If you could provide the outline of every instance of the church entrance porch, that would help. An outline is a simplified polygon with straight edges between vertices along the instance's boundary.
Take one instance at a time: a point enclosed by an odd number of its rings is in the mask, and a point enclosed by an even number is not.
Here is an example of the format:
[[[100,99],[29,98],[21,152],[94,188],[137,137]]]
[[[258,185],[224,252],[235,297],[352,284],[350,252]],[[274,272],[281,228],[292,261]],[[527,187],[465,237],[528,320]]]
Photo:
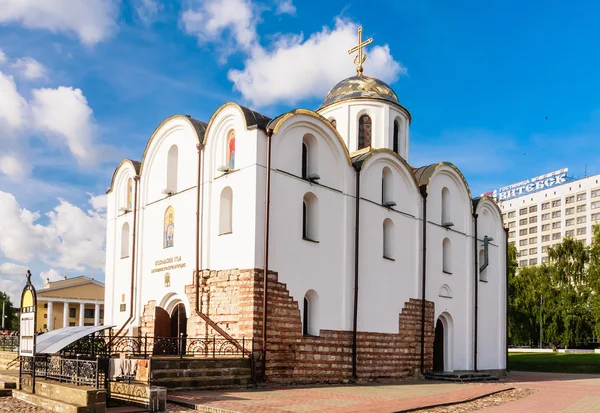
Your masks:
[[[443,312],[438,318],[436,322],[435,329],[433,347],[433,372],[451,372],[454,370],[453,365],[453,321],[451,316],[449,313]]]

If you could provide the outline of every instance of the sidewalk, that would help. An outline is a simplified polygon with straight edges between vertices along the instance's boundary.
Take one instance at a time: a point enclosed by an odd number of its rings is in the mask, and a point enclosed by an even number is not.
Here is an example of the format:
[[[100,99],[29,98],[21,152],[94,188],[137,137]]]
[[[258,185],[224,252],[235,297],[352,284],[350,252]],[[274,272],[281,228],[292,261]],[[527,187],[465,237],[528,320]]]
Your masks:
[[[348,413],[352,412],[371,413],[387,413],[433,405],[463,401],[511,388],[507,383],[459,383],[421,382],[407,382],[391,385],[372,384],[358,385],[281,388],[263,388],[247,390],[236,390],[181,392],[168,393],[168,400],[184,406],[207,412],[274,413],[305,412]]]

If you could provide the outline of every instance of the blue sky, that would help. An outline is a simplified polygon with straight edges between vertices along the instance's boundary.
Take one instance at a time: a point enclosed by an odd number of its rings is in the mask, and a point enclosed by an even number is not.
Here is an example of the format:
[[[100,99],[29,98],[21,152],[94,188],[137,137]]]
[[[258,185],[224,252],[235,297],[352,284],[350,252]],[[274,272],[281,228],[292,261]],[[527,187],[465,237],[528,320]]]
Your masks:
[[[566,7],[564,2],[547,1],[543,5],[513,1],[495,2],[467,1],[463,2],[384,0],[370,2],[293,0],[84,0],[75,3],[62,0],[5,0],[8,6],[0,10],[0,88],[0,211],[7,219],[0,229],[0,289],[14,290],[25,266],[43,278],[84,273],[103,279],[103,196],[115,167],[123,157],[139,159],[150,134],[163,119],[179,112],[207,121],[214,110],[227,101],[237,101],[272,117],[297,106],[316,109],[329,87],[353,73],[352,57],[345,55],[357,25],[363,25],[365,35],[374,38],[364,72],[389,82],[412,115],[410,161],[413,166],[444,160],[454,162],[465,174],[474,194],[567,166],[575,177],[600,173],[598,139],[600,128],[598,31],[596,21],[600,6],[590,1],[578,2],[578,7]]]

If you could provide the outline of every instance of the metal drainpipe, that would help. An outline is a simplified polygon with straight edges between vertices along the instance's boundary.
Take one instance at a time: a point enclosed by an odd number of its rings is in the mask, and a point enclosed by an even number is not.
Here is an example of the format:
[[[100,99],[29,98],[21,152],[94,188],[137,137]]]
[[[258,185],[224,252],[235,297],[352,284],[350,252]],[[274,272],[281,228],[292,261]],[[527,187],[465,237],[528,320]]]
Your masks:
[[[267,136],[267,144],[266,153],[267,157],[266,162],[266,177],[265,184],[266,184],[265,203],[264,243],[263,249],[264,255],[263,282],[263,302],[262,333],[262,377],[263,381],[266,381],[266,367],[267,345],[267,322],[268,290],[268,270],[269,248],[269,235],[270,213],[270,190],[271,182],[270,178],[271,172],[271,138],[273,134],[273,130],[269,128],[266,132]]]
[[[360,164],[354,168],[356,168],[356,193],[355,216],[355,245],[354,292],[353,324],[352,359],[352,377],[355,382],[358,378],[357,373],[357,328],[358,306],[359,271],[359,251],[360,207]]]
[[[425,370],[425,318],[426,308],[425,304],[426,292],[426,285],[427,243],[427,185],[420,186],[420,191],[423,198],[423,213],[422,242],[422,292],[421,301],[422,299],[421,308],[421,351],[420,364],[421,374],[424,374]]]
[[[505,291],[506,306],[505,311],[505,316],[506,338],[506,349],[505,370],[508,371],[508,362],[509,330],[508,326],[509,308],[509,299],[508,295],[509,283],[509,255],[508,246],[509,248],[508,235],[509,229],[504,227],[505,235],[505,244],[506,248],[505,255],[506,280]]]
[[[203,145],[200,143],[197,144],[198,156],[197,188],[197,197],[196,226],[196,243],[195,266],[195,278],[192,282],[196,285],[195,292],[195,309],[198,313],[200,309],[200,296],[199,292],[200,276],[199,271],[200,251],[200,240],[201,236],[200,229],[200,219],[201,197],[201,184],[202,172],[201,156]]]
[[[112,340],[113,342],[132,320],[133,316],[134,293],[135,268],[136,240],[137,211],[138,188],[138,184],[140,177],[136,175],[133,179],[134,179],[134,198],[133,219],[132,242],[131,265],[131,274],[130,297],[130,306],[129,317],[115,335],[113,336]]]
[[[478,214],[473,213],[474,223],[474,268],[475,272],[474,275],[474,283],[475,281],[474,290],[474,347],[473,351],[474,371],[478,371],[477,363],[478,353],[477,355],[478,345],[478,286],[479,278],[478,274],[479,270],[478,265]]]

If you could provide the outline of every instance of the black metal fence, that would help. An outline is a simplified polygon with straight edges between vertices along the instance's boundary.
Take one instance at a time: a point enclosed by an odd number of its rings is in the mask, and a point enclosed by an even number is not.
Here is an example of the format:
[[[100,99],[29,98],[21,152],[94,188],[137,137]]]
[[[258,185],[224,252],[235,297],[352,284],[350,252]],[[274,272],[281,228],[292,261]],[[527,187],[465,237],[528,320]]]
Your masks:
[[[110,332],[105,335],[101,334],[91,335],[79,340],[61,351],[61,355],[86,355],[90,356],[122,354],[129,356],[144,358],[151,356],[180,356],[213,358],[222,357],[247,357],[252,353],[254,345],[253,339],[242,338],[237,340],[215,337],[194,338],[183,335],[179,337],[156,337],[147,335],[141,336],[126,336],[112,337]]]
[[[60,381],[83,386],[91,386],[98,388],[104,385],[104,380],[108,364],[108,359],[98,356],[93,359],[79,357],[73,358],[69,358],[58,356],[37,356],[35,359],[35,377]],[[23,357],[21,361],[21,373],[31,375],[33,357]]]
[[[17,349],[19,345],[19,337],[18,335],[16,336],[0,335],[0,350],[7,350],[11,351]]]

